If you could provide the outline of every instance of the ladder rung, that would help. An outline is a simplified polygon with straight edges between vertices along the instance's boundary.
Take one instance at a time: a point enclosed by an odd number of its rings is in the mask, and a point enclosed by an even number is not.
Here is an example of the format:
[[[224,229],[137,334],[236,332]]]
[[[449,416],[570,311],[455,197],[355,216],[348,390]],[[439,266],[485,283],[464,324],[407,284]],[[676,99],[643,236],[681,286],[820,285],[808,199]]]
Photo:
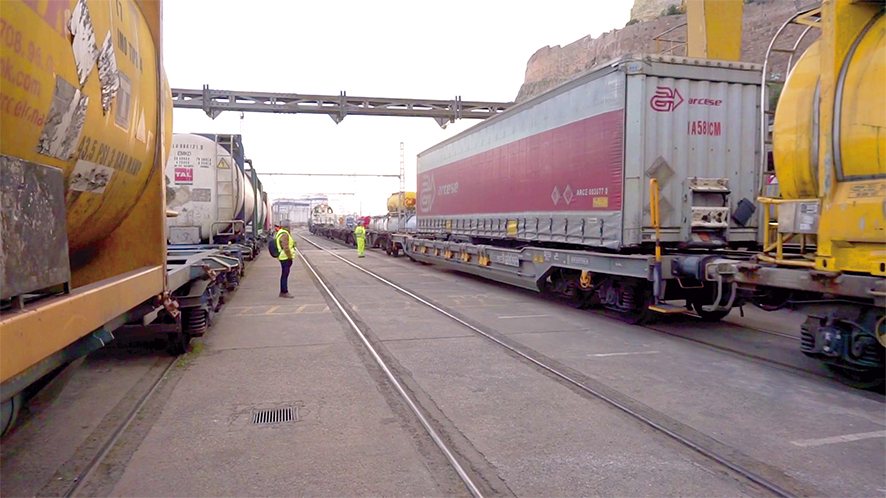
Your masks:
[[[771,52],[786,53],[788,53],[793,54],[797,52],[793,49],[784,49],[775,48],[771,49]]]
[[[786,80],[782,79],[772,79],[765,82],[768,84],[785,84]]]
[[[764,113],[768,115],[774,115],[775,113],[775,111],[771,110],[764,110]]]

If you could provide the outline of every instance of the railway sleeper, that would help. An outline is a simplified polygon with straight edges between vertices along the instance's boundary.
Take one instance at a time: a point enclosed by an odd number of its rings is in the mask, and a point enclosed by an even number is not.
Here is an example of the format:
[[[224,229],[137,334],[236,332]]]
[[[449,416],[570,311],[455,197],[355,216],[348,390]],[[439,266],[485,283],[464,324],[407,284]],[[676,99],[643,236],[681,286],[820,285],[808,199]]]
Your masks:
[[[402,242],[405,254],[412,260],[424,265],[435,264],[523,288],[537,290],[544,296],[557,299],[577,308],[603,308],[629,323],[642,324],[652,322],[662,313],[692,313],[707,321],[717,321],[726,317],[732,309],[749,302],[767,311],[788,308],[804,311],[810,318],[803,327],[803,353],[824,363],[843,383],[858,388],[870,388],[884,384],[886,336],[886,321],[882,305],[875,300],[859,301],[812,292],[756,285],[752,277],[760,272],[760,281],[788,275],[784,272],[773,276],[751,264],[751,273],[745,260],[725,257],[721,254],[666,254],[660,263],[642,255],[626,255],[525,247],[501,247],[403,234],[392,238]],[[858,282],[850,276],[844,278],[847,284],[868,285],[867,281]],[[477,256],[469,258],[453,257],[466,253]],[[622,274],[611,274],[606,268],[613,269]],[[827,314],[836,308],[841,312]]]

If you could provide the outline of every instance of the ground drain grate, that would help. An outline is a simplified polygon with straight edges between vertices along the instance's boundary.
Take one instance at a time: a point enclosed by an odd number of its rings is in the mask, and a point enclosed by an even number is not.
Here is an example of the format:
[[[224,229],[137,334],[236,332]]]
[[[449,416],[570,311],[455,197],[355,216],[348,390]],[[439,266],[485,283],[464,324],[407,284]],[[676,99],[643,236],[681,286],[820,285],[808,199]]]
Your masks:
[[[278,409],[253,411],[252,416],[252,423],[255,425],[278,424],[276,423],[290,422],[294,420],[294,409],[291,407]]]

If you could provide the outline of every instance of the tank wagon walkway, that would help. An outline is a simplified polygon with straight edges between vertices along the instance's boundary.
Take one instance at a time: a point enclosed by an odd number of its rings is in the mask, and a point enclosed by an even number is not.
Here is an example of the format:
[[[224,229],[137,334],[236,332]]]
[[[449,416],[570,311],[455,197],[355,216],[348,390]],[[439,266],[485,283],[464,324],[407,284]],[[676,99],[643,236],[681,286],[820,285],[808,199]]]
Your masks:
[[[152,368],[170,358],[156,353],[115,364],[89,357],[51,399],[3,442],[2,495],[11,496],[75,494],[94,496],[466,496],[470,495],[565,496],[688,496],[795,495],[868,496],[883,492],[885,424],[882,395],[853,390],[816,374],[817,362],[796,361],[796,338],[768,332],[778,325],[748,318],[744,326],[677,321],[646,329],[540,298],[532,293],[370,251],[358,261],[355,249],[307,235],[298,239],[301,255],[292,268],[289,288],[295,299],[278,298],[279,264],[265,252],[255,260],[216,322],[174,365],[118,437],[100,429],[123,423],[128,397]],[[380,273],[465,322],[458,323],[347,263]],[[359,328],[421,414],[417,417],[353,327]],[[796,330],[795,315],[782,316],[784,330]],[[842,426],[828,424],[826,414],[840,413]],[[708,452],[692,451],[678,436]],[[634,411],[631,416],[600,396]],[[769,356],[749,359],[764,349]]]

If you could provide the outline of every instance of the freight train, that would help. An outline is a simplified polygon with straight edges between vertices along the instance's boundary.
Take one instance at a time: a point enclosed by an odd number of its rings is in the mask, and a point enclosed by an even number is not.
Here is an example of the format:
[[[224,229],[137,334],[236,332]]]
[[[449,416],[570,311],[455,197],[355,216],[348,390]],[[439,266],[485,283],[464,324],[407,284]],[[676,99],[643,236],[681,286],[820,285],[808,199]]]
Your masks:
[[[362,217],[356,214],[336,215],[331,207],[326,204],[321,204],[313,208],[309,225],[309,231],[316,235],[322,236],[354,246],[356,245],[354,230],[358,224],[365,225],[368,221],[368,217]]]
[[[819,360],[849,385],[865,387],[883,383],[886,339],[886,99],[886,42],[883,2],[825,1],[821,7],[798,13],[790,22],[820,30],[820,37],[794,63],[773,116],[768,112],[764,68],[755,64],[654,55],[626,55],[475,126],[419,154],[416,226],[414,233],[392,233],[392,241],[412,259],[555,295],[576,305],[603,307],[641,324],[660,314],[693,312],[705,320],[719,320],[746,302],[768,310],[791,308],[808,314],[801,331],[801,352]],[[768,143],[762,139],[771,126],[774,176],[767,171]]]
[[[0,54],[12,77],[4,79],[0,117],[0,194],[3,198],[0,263],[0,431],[5,432],[13,423],[29,387],[76,358],[102,346],[121,333],[149,333],[164,338],[172,354],[182,353],[193,335],[199,335],[208,327],[226,292],[235,287],[243,273],[245,260],[255,253],[254,242],[238,237],[227,247],[208,246],[201,230],[199,245],[167,245],[167,236],[185,225],[198,226],[185,201],[173,211],[165,208],[168,193],[164,169],[171,145],[172,96],[162,67],[161,1],[69,0],[45,2],[9,1],[3,2]],[[254,204],[243,200],[241,213],[224,214],[216,203],[216,221],[238,220],[245,227]],[[211,193],[193,193],[192,202],[202,195],[231,196],[219,183]],[[183,184],[184,175],[173,166],[171,186]],[[202,162],[192,169],[196,178],[204,172]],[[256,192],[244,187],[244,195]]]
[[[380,248],[390,255],[399,256],[402,249],[401,242],[393,238],[397,234],[401,235],[414,233],[416,226],[415,202],[416,192],[394,192],[387,200],[388,214],[381,216],[361,216],[356,214],[339,216],[334,215],[330,207],[323,205],[314,208],[310,226],[311,233],[344,243],[356,247],[355,230],[357,225],[364,225],[367,248]]]
[[[209,272],[192,269],[187,283],[170,290],[182,316],[182,326],[185,339],[200,336],[211,326],[228,292],[236,288],[245,272],[245,263],[258,255],[270,229],[270,213],[268,197],[251,161],[245,157],[241,135],[193,134],[174,134],[166,168],[167,244],[168,263],[182,257],[199,257],[205,266],[209,261],[213,265],[226,264],[230,266]],[[172,352],[182,352],[186,346],[184,342]]]
[[[416,192],[394,192],[387,200],[387,215],[372,217],[365,223],[366,229],[366,246],[370,248],[382,248],[387,254],[398,257],[403,247],[394,239],[395,234],[414,233],[416,226],[416,215],[415,210]]]
[[[241,135],[183,134],[174,134],[170,156],[166,169],[166,191],[167,207],[178,212],[177,216],[169,219],[167,240],[171,244],[227,243],[236,240],[245,240],[254,244],[262,239],[261,233],[270,228],[270,212],[268,196],[261,182],[255,176],[255,171],[250,160],[245,157]]]

